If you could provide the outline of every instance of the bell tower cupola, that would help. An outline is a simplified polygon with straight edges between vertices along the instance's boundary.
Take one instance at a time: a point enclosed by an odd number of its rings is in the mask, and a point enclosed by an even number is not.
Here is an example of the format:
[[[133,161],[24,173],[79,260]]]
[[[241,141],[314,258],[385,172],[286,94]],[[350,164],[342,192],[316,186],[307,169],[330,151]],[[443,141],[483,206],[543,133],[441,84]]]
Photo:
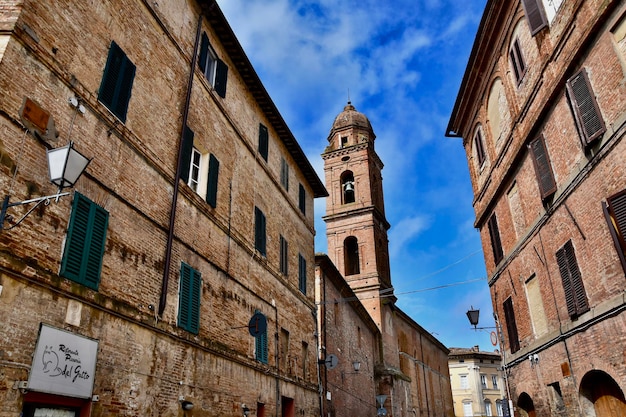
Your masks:
[[[390,275],[387,232],[390,226],[385,217],[382,181],[383,164],[374,149],[375,134],[368,118],[349,102],[335,119],[328,137],[329,144],[322,155],[324,162],[325,184],[330,194],[326,201],[326,213],[325,218],[327,233],[328,255],[380,327],[381,323],[380,310],[381,304],[380,294],[386,294],[391,299],[393,290]]]

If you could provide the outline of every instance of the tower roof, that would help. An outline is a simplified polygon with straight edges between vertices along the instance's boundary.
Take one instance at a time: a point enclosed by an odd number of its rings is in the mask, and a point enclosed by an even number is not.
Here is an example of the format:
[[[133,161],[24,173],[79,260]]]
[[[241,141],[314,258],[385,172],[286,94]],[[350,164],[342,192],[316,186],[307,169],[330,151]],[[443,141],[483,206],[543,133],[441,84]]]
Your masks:
[[[357,111],[349,100],[342,112],[335,118],[329,137],[329,141],[332,137],[332,133],[336,131],[354,127],[369,130],[372,134],[372,140],[375,136],[372,127],[368,118],[362,113]]]

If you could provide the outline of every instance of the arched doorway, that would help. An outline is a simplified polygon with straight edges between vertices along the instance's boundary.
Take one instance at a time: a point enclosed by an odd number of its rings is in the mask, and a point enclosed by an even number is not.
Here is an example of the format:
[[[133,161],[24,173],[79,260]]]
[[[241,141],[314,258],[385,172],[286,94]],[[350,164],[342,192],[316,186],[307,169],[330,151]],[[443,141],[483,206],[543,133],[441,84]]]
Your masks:
[[[626,403],[623,391],[610,375],[600,370],[594,370],[589,372],[583,377],[580,387],[580,393],[583,415],[587,417],[619,417],[626,416]]]
[[[517,406],[519,414],[519,416],[524,417],[536,417],[536,412],[534,406],[533,400],[527,393],[523,392],[519,397],[517,402]]]

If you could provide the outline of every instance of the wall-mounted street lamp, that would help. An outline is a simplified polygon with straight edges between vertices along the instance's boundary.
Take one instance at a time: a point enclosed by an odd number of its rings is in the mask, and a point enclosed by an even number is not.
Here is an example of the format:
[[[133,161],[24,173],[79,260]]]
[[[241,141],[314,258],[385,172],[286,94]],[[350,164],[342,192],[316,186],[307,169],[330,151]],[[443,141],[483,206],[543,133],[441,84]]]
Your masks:
[[[359,373],[358,372],[360,369],[361,363],[358,361],[353,361],[353,366],[355,373]]]
[[[84,156],[73,147],[72,141],[68,145],[47,151],[49,178],[51,182],[59,187],[59,191],[55,194],[28,200],[12,203],[10,203],[10,196],[6,195],[3,201],[0,213],[0,230],[9,230],[17,226],[33,211],[42,204],[49,205],[52,200],[58,202],[59,198],[71,194],[68,192],[61,192],[63,188],[72,187],[80,177],[91,160]],[[19,206],[29,204],[35,204],[19,220],[13,221],[12,216],[7,214],[7,210],[12,207]],[[13,224],[9,227],[5,227],[5,221],[11,221]]]
[[[245,405],[247,404],[242,404],[242,409],[243,417],[248,417],[250,413],[250,409]]]

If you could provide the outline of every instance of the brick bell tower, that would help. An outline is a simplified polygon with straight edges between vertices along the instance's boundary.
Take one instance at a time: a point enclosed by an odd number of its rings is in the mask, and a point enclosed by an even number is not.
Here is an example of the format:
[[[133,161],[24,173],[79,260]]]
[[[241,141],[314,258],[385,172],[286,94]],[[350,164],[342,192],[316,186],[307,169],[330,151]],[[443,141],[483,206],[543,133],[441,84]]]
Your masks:
[[[327,235],[328,255],[366,308],[383,333],[382,307],[389,302],[395,302],[390,275],[387,232],[390,226],[385,217],[381,171],[384,165],[374,150],[375,134],[369,121],[365,115],[357,111],[349,101],[344,109],[335,119],[328,137],[329,144],[322,155],[324,161],[325,183],[330,195],[326,200],[326,214],[323,218],[326,223]]]

